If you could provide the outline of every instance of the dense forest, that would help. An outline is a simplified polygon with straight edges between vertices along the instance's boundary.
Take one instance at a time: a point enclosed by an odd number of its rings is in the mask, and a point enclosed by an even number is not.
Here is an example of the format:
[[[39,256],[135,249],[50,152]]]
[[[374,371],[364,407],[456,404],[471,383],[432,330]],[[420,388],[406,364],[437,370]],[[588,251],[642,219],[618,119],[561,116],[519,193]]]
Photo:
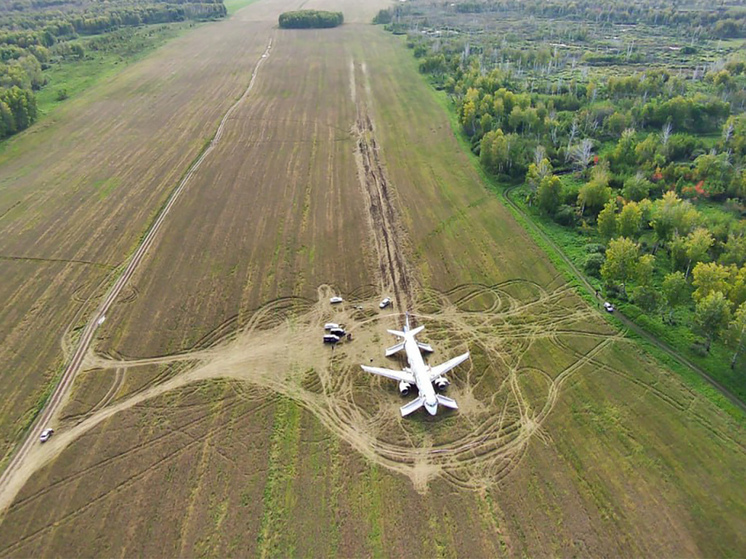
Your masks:
[[[495,0],[442,3],[414,0],[380,12],[374,20],[396,34],[405,34],[422,71],[451,99],[461,132],[487,172],[520,196],[520,202],[611,300],[621,304],[624,312],[646,328],[706,365],[746,400],[746,388],[738,376],[722,373],[725,367],[743,371],[746,336],[746,57],[742,37],[746,36],[746,7],[698,2],[581,2]]]
[[[63,62],[73,63],[86,57],[86,49],[82,38],[88,36],[102,36],[122,28],[189,20],[197,20],[223,17],[227,12],[221,0],[209,0],[184,2],[177,0],[121,0],[113,2],[101,2],[90,0],[16,0],[0,4],[0,139],[29,127],[37,119],[36,92],[46,85],[45,71],[53,64]],[[92,49],[107,41],[90,41]]]
[[[291,28],[295,29],[314,28],[330,28],[338,26],[343,23],[343,14],[340,12],[334,12],[314,10],[302,10],[282,13],[279,17],[279,27],[288,29]]]

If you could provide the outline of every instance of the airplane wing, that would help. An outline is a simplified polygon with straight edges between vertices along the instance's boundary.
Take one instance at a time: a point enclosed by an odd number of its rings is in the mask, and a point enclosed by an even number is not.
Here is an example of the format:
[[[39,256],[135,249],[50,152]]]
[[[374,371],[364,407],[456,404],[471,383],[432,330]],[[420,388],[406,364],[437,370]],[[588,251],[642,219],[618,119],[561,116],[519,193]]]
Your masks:
[[[404,342],[397,344],[386,349],[385,354],[386,358],[404,349]]]
[[[400,410],[402,417],[406,416],[410,414],[418,409],[423,406],[425,402],[425,398],[420,396],[414,400],[405,405],[400,408]]]
[[[431,381],[446,373],[460,364],[469,358],[469,352],[468,352],[452,359],[440,365],[431,368],[430,379]]]
[[[414,385],[416,382],[413,374],[405,371],[399,371],[383,368],[361,365],[362,369],[370,373],[386,377],[398,381],[403,381]]]
[[[438,404],[452,409],[458,409],[457,403],[452,399],[443,395],[437,394],[436,397]]]

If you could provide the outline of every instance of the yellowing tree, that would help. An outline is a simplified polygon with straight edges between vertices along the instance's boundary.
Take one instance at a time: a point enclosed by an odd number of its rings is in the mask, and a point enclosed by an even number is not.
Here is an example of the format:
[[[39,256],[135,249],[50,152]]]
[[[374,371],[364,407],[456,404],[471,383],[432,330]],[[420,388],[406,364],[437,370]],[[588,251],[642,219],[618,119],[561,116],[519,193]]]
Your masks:
[[[697,303],[695,310],[695,321],[702,330],[706,338],[706,348],[709,353],[712,341],[718,338],[722,331],[728,327],[730,320],[730,303],[721,291],[714,291],[700,299]]]
[[[735,271],[735,267],[728,267],[720,265],[716,263],[699,263],[692,269],[692,274],[693,278],[692,283],[696,289],[691,296],[697,302],[714,292],[719,292],[726,295],[730,290],[732,277]]]
[[[537,193],[538,204],[540,209],[546,213],[550,214],[554,214],[559,206],[561,189],[561,182],[559,178],[550,174],[541,180]]]
[[[636,238],[639,234],[642,223],[642,218],[643,214],[642,209],[636,202],[628,202],[623,206],[618,219],[618,226],[620,236],[631,238]]]
[[[653,210],[653,220],[651,224],[660,242],[666,243],[676,233],[682,236],[688,235],[699,220],[699,214],[689,201],[682,201],[675,192],[671,191],[665,193],[662,199],[655,202]]]
[[[604,239],[609,240],[616,236],[617,232],[617,217],[616,215],[617,205],[615,200],[611,199],[606,204],[597,219],[597,225],[599,233]]]
[[[692,265],[701,262],[705,262],[709,261],[709,251],[714,243],[714,238],[706,228],[700,227],[691,232],[687,237],[686,244],[686,254],[688,261],[685,275],[687,278]]]

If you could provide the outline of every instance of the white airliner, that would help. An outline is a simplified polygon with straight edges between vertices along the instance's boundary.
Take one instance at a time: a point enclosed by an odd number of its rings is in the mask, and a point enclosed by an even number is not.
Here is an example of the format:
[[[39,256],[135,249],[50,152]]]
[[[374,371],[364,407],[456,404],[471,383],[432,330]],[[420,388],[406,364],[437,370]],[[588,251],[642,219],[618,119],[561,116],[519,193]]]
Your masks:
[[[432,416],[437,413],[438,404],[453,409],[458,409],[457,403],[452,399],[436,393],[436,388],[440,391],[445,390],[450,383],[443,375],[469,358],[469,351],[440,365],[433,367],[426,365],[422,357],[420,350],[432,352],[432,347],[416,340],[415,336],[423,330],[424,325],[411,330],[409,324],[409,316],[407,312],[406,324],[403,331],[387,330],[392,334],[401,337],[404,341],[385,350],[387,357],[403,349],[406,353],[409,367],[399,371],[383,368],[360,365],[367,372],[379,375],[399,381],[399,390],[402,395],[407,395],[413,386],[417,387],[419,394],[417,398],[400,408],[402,416],[406,416],[423,406]]]

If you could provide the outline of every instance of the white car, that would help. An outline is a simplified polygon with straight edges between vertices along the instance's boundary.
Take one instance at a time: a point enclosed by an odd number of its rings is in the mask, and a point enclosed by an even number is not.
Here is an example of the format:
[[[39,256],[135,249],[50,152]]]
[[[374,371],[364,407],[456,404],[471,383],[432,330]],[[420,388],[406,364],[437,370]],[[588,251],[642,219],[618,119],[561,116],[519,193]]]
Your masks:
[[[343,298],[338,296],[335,296],[330,298],[330,303],[333,304],[343,303]]]
[[[40,438],[41,443],[43,443],[47,441],[54,434],[54,430],[50,428],[47,428],[41,433]]]
[[[337,329],[341,327],[341,325],[337,323],[327,323],[324,325],[324,329],[327,330]]]
[[[386,308],[387,307],[391,304],[391,299],[387,297],[386,296],[379,304],[379,308],[382,309]]]
[[[615,311],[614,307],[611,303],[607,302],[605,302],[603,306],[607,312],[612,313]]]

